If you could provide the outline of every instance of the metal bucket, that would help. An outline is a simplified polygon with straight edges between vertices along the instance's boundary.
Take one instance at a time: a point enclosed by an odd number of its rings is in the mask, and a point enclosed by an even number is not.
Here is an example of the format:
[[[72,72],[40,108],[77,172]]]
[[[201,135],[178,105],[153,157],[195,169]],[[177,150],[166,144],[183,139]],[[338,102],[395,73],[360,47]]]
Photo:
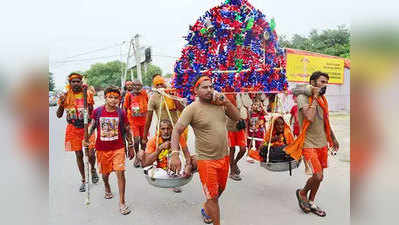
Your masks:
[[[293,160],[289,162],[268,162],[270,163],[262,162],[260,163],[261,167],[263,167],[268,170],[271,171],[277,172],[288,171],[290,170],[290,165],[288,164],[291,164],[291,170],[298,168],[302,160],[296,161],[297,160]]]
[[[172,177],[165,179],[164,177],[163,179],[159,178],[152,178],[148,173],[149,170],[153,168],[154,167],[144,168],[144,174],[146,179],[150,185],[160,188],[172,188],[179,187],[183,186],[187,184],[191,181],[193,176],[191,174],[191,176],[187,178],[183,177]]]

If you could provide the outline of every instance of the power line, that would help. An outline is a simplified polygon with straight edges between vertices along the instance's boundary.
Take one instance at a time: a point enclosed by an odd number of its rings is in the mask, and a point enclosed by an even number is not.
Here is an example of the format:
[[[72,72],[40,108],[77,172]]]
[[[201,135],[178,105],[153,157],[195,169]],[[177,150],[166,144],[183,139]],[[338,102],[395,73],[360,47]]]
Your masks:
[[[54,62],[54,64],[60,64],[74,62],[89,61],[93,60],[107,58],[118,57],[122,56],[119,54],[117,55],[103,56],[90,58],[78,59],[69,60],[59,61]]]
[[[120,43],[109,46],[102,48],[96,49],[81,53],[75,55],[69,56],[63,59],[63,60],[77,57],[84,55],[85,55],[101,51],[113,48],[118,47],[124,44],[126,42],[124,41],[121,43]]]

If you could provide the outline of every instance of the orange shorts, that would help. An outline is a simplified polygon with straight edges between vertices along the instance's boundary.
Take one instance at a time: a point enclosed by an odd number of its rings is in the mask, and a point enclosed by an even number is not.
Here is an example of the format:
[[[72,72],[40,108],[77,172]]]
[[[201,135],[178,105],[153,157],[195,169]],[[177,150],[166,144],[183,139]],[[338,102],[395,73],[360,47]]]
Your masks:
[[[224,157],[224,158],[216,160],[197,160],[197,166],[204,193],[207,199],[212,199],[217,198],[222,191],[226,188],[226,186],[229,170],[230,165],[229,164],[229,156]]]
[[[125,152],[124,148],[108,151],[97,151],[97,158],[99,170],[101,174],[108,174],[112,172],[113,171],[124,171],[125,169]]]
[[[247,145],[246,140],[246,138],[245,129],[243,129],[239,131],[228,131],[229,145],[231,147],[239,146],[241,147],[245,147]]]
[[[82,128],[77,128],[72,125],[73,124],[68,124],[66,128],[65,137],[65,151],[81,151],[84,137],[84,129]]]
[[[143,137],[144,135],[144,125],[140,126],[142,125],[133,125],[129,126],[131,127],[133,137]]]
[[[304,158],[312,170],[312,173],[315,174],[320,172],[324,169],[327,168],[328,156],[328,149],[326,145],[325,147],[319,148],[304,148],[303,150],[303,154]]]

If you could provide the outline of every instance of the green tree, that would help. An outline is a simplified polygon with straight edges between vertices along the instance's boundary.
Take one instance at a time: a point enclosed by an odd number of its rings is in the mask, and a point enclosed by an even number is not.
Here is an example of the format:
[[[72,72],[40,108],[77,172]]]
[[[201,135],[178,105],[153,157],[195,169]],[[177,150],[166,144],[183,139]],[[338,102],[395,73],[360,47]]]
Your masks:
[[[152,76],[156,74],[161,74],[162,76],[162,71],[160,67],[152,64],[148,64],[147,69],[147,73],[145,73],[144,66],[140,67],[142,68],[142,73],[143,85],[146,86],[151,86],[152,84]],[[133,76],[136,80],[137,78],[137,70],[135,67],[132,70],[133,72]],[[128,80],[130,77],[130,72],[129,70],[127,77],[129,77]]]
[[[48,75],[48,83],[49,91],[54,91],[55,87],[55,81],[54,83],[53,73],[49,72]]]
[[[90,69],[85,72],[84,73],[87,79],[88,84],[93,86],[97,89],[103,89],[111,85],[120,86],[121,80],[122,71],[124,70],[125,64],[126,63],[121,62],[117,60],[118,61],[113,61],[105,63],[98,63],[91,65]]]
[[[350,31],[345,25],[341,25],[334,29],[328,29],[320,31],[312,30],[308,36],[303,36],[296,33],[290,40],[284,35],[280,35],[280,45],[283,47],[305,50],[324,54],[338,56],[347,58],[350,57]]]

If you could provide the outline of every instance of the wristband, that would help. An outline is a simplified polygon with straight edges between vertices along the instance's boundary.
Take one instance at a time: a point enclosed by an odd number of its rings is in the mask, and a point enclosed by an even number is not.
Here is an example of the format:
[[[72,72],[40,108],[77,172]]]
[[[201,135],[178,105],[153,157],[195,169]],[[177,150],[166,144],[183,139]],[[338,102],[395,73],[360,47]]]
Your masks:
[[[177,150],[173,150],[171,153],[171,154],[175,153],[179,153],[181,152]]]

